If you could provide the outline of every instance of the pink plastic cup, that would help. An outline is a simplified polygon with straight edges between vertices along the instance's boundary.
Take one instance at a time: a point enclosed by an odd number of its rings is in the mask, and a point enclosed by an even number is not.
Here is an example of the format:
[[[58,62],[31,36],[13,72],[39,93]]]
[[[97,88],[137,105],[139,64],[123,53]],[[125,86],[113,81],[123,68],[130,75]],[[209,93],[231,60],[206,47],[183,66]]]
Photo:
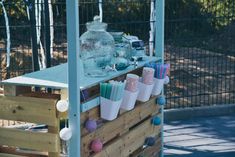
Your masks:
[[[138,88],[138,84],[139,76],[134,74],[127,74],[126,81],[125,91],[126,90],[132,92],[136,92]]]
[[[143,69],[142,79],[142,83],[149,85],[153,84],[154,75],[154,71],[155,71],[153,68],[145,67]]]

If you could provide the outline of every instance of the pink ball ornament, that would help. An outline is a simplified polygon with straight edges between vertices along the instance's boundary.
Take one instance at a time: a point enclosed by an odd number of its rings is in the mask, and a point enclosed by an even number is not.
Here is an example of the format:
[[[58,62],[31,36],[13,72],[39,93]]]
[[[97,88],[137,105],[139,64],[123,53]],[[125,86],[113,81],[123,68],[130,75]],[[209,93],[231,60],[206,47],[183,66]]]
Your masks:
[[[103,145],[100,139],[96,139],[92,141],[91,146],[91,150],[95,152],[96,153],[100,152],[101,150],[102,152],[103,146]]]
[[[95,120],[87,120],[85,124],[85,128],[90,132],[92,132],[96,130],[97,128],[97,124]]]

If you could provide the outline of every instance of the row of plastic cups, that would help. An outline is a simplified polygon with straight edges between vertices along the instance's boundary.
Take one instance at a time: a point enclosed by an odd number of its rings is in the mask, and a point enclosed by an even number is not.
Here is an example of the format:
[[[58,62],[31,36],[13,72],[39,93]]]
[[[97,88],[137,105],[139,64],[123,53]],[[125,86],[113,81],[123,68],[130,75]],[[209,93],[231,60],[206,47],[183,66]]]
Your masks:
[[[136,92],[132,92],[125,90],[124,96],[121,104],[121,108],[125,110],[132,110],[135,106],[136,99],[137,100],[143,102],[145,102],[149,100],[151,96],[152,95],[156,96],[160,94],[163,88],[165,82],[166,84],[166,80],[164,79],[154,79],[154,83],[150,85],[142,83],[140,80],[138,83],[138,90]]]
[[[142,78],[138,78],[136,90],[131,90],[133,91],[128,90],[127,87],[124,91],[124,95],[122,99],[118,101],[114,101],[101,97],[100,101],[101,107],[101,118],[105,119],[110,121],[115,119],[117,116],[120,109],[120,108],[124,110],[132,110],[135,106],[136,100],[143,102],[145,102],[149,100],[151,95],[155,95],[155,96],[160,94],[163,88],[164,82],[166,82],[166,80],[164,79],[158,79],[154,78],[154,82],[151,84],[147,84],[143,83],[143,79]],[[127,78],[127,83],[126,87],[128,86],[128,75]]]
[[[132,79],[134,77],[138,78],[137,85],[135,86],[137,86],[135,90],[125,89],[124,94],[124,96],[121,104],[121,108],[125,110],[131,110],[134,108],[136,100],[143,102],[145,102],[149,100],[151,96],[152,95],[156,96],[160,94],[163,88],[164,84],[167,84],[169,81],[168,75],[166,78],[162,79],[160,79],[154,78],[152,82],[148,84],[144,83],[144,78],[140,78],[136,75],[132,74],[128,74],[127,77],[127,83],[126,87],[128,87],[128,79],[131,75]],[[147,79],[150,80],[152,79]],[[133,82],[132,84],[134,84]],[[133,89],[132,87],[131,89]]]

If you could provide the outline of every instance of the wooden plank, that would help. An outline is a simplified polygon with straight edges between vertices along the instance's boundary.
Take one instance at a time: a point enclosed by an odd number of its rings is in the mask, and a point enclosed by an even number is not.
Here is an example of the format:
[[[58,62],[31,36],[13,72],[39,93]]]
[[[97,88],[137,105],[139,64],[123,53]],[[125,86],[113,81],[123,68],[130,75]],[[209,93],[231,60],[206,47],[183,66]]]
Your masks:
[[[7,96],[16,96],[20,94],[27,93],[31,92],[31,87],[20,86],[8,85],[4,85],[4,95]]]
[[[57,100],[51,99],[32,98],[30,97],[0,97],[0,119],[10,120],[21,121],[36,123],[42,124],[46,124],[52,126],[56,126],[57,124],[55,104],[56,104]]]
[[[159,134],[160,130],[160,126],[153,126],[150,121],[151,121],[151,118],[150,118],[148,119],[140,125],[135,128],[129,132],[111,143],[105,147],[104,148],[101,152],[93,155],[92,157],[117,157],[115,156],[122,157],[127,157],[136,150],[142,146],[143,146],[146,137],[156,134],[155,135]]]
[[[15,129],[1,128],[0,129],[0,145],[4,145],[17,147],[35,150],[41,151],[54,152],[58,152],[60,151],[59,147],[58,142],[59,139],[58,134],[47,133],[43,133],[27,131]]]
[[[135,109],[131,111],[123,113],[123,114],[113,121],[109,122],[106,123],[95,131],[82,137],[82,144],[83,142],[82,148],[82,152],[83,156],[87,156],[90,152],[89,146],[92,140],[97,138],[101,139],[104,144],[118,135],[124,134],[126,132],[133,126],[140,122],[142,120],[150,116],[154,113],[158,113],[158,105],[155,104],[155,98],[152,98],[151,100],[145,103],[141,103],[137,105]]]
[[[16,86],[12,85],[5,85],[4,88],[4,95],[7,96],[16,96],[17,95],[16,92]]]
[[[0,153],[0,157],[26,157],[28,156],[15,155],[10,154]]]
[[[58,118],[57,123],[57,125],[53,127],[51,126],[48,127],[48,131],[49,133],[53,133],[59,135],[60,127],[59,129],[60,125],[60,122]],[[57,152],[49,152],[48,155],[50,157],[59,157],[60,155],[60,145],[61,147],[60,143],[60,139],[58,135],[57,139],[58,138],[56,141],[56,145],[58,145],[59,149],[59,151]]]
[[[150,147],[148,147],[144,149],[142,147],[140,148],[136,151],[129,156],[131,157],[138,157],[142,156],[147,157],[158,157],[161,149],[161,138],[158,138],[155,145]]]
[[[67,100],[68,98],[68,89],[64,88],[65,89],[61,89],[60,93],[62,101],[63,100]]]
[[[60,99],[60,94],[53,94],[49,93],[35,92],[29,92],[31,93],[26,93],[20,94],[20,96],[29,97],[39,98],[48,99]]]
[[[131,134],[126,138],[125,139],[125,143],[124,156],[128,156],[140,147],[143,146],[145,139],[150,136],[153,137],[158,134],[160,133],[160,126],[154,126],[152,125],[145,128],[144,127],[136,129],[132,132],[135,132]],[[149,119],[149,123],[151,120],[152,119]],[[148,132],[147,130],[148,128]]]
[[[14,155],[18,155],[30,157],[48,157],[48,153],[46,152],[35,151],[26,149],[17,149],[14,147],[0,146],[0,152],[2,153]]]
[[[4,92],[3,88],[0,87],[0,94],[4,94]]]

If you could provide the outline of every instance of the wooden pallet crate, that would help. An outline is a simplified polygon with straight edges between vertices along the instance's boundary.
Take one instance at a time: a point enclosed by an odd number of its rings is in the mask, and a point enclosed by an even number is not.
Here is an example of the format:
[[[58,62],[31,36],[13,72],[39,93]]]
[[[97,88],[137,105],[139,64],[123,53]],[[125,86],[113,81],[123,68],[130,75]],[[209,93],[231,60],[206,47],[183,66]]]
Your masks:
[[[160,151],[160,126],[152,126],[151,121],[152,117],[157,115],[160,116],[159,106],[155,103],[156,97],[152,97],[150,100],[144,103],[138,102],[133,110],[124,112],[120,112],[118,118],[112,121],[101,120],[99,107],[96,107],[81,114],[80,120],[81,128],[81,151],[82,157],[104,157],[113,156],[124,157],[139,156],[144,153],[146,157],[146,153],[150,157],[154,154],[158,154]],[[6,96],[0,96],[0,119],[19,121],[40,124],[44,124],[48,125],[48,133],[41,133],[10,128],[0,128],[0,145],[3,146],[5,145],[10,147],[0,149],[0,156],[11,156],[14,154],[20,156],[33,156],[31,157],[40,156],[59,156],[61,151],[59,134],[60,124],[60,119],[67,119],[67,113],[58,113],[55,106],[57,102],[60,98],[65,98],[66,96],[62,89],[58,94],[50,94],[39,92],[34,92],[27,90],[15,91],[15,87],[12,89],[7,91]],[[91,141],[95,139],[101,139],[104,145],[103,151],[97,153],[92,152],[90,148]],[[89,133],[84,127],[85,123],[88,119],[93,119],[100,122],[99,127],[93,132]],[[156,137],[157,141],[155,146],[143,149],[145,138],[150,136]],[[12,147],[29,149],[38,152],[20,153],[15,151]],[[50,152],[48,153],[41,153],[43,152]]]
[[[82,131],[82,138],[81,136],[82,149],[81,150],[82,156],[103,157],[107,156],[116,156],[125,157],[129,156],[134,152],[144,145],[145,138],[149,136],[158,136],[160,132],[160,126],[155,126],[151,124],[152,117],[156,115],[160,116],[159,107],[155,103],[155,97],[149,100],[148,102],[144,103],[137,103],[136,108],[130,111],[119,114],[118,118],[110,122],[105,122],[95,131],[91,133],[87,133],[86,129],[81,125]],[[90,149],[90,145],[93,139],[101,139],[104,145],[104,149],[100,153],[94,154]],[[92,113],[90,117],[86,115],[90,113],[84,113],[87,118],[84,118],[85,120],[90,118],[95,119],[99,119],[99,109],[95,108]],[[82,120],[80,124],[85,124]],[[155,150],[158,151],[160,150]]]
[[[60,152],[60,141],[58,133],[59,133],[59,120],[57,117],[57,112],[55,106],[58,100],[53,97],[49,96],[44,98],[38,98],[30,96],[19,96],[15,95],[9,96],[10,94],[8,90],[6,96],[0,95],[0,119],[14,121],[18,121],[26,123],[43,124],[47,125],[48,131],[46,132],[36,132],[28,130],[20,129],[16,129],[12,127],[0,127],[0,156],[46,156],[52,157],[59,156]],[[10,155],[9,153],[16,154],[14,155]],[[10,89],[15,92],[14,89]],[[16,92],[20,93],[20,90]]]

